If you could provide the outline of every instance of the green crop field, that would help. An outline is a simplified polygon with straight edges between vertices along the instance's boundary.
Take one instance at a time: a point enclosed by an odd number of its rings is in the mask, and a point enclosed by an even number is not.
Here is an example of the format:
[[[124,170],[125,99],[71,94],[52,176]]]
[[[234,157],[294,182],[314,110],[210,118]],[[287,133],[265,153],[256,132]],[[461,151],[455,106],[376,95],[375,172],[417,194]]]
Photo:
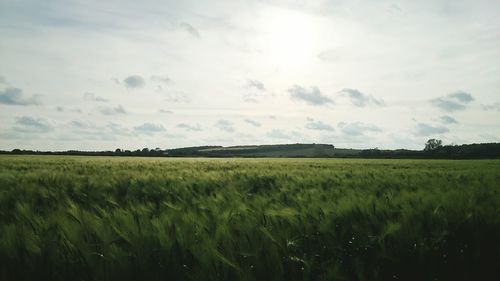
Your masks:
[[[336,159],[221,159],[21,156],[0,156],[0,280],[370,280],[500,280],[500,160],[448,161],[444,160],[358,160]]]

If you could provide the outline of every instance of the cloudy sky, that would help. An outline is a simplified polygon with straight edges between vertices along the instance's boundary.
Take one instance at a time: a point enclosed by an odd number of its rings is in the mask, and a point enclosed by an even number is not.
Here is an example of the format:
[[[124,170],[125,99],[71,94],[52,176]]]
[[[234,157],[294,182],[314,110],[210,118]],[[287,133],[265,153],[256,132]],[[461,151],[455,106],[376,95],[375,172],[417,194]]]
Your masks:
[[[89,0],[0,0],[0,149],[87,150],[154,148],[166,148],[201,145],[224,145],[290,143],[330,143],[340,147],[373,148],[422,148],[428,138],[440,138],[446,143],[500,142],[500,0],[351,1],[339,0],[298,1],[194,0],[93,1]]]

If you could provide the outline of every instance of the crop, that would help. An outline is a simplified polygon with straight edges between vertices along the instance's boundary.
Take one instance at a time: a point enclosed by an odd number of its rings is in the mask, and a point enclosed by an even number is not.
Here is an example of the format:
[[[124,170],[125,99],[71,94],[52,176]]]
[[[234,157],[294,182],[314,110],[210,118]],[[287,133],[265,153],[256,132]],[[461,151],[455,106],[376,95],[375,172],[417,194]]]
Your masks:
[[[0,161],[0,280],[370,280],[498,280],[500,273],[500,161],[395,160],[299,159],[222,159],[30,156],[1,156]]]

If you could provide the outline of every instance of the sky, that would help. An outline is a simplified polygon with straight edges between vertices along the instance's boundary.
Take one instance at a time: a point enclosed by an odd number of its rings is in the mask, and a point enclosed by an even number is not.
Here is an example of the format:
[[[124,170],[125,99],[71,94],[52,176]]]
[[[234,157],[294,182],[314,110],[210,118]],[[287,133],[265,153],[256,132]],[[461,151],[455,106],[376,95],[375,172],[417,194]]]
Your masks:
[[[345,148],[422,149],[429,138],[437,138],[448,144],[500,142],[500,0],[424,0],[420,1],[326,0],[305,1],[189,0],[96,1],[92,0],[0,0],[0,150],[23,149],[46,150],[101,150],[180,147],[204,145],[235,145],[301,143],[326,143]]]

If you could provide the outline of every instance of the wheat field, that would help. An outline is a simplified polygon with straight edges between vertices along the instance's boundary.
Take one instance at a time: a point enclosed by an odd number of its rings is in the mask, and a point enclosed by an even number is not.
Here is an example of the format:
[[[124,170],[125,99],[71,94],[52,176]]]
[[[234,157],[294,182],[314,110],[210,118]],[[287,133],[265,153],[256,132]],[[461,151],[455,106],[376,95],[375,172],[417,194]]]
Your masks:
[[[16,156],[0,156],[0,280],[452,280],[498,280],[500,274],[500,160],[458,161],[434,160],[289,159],[230,159]]]

